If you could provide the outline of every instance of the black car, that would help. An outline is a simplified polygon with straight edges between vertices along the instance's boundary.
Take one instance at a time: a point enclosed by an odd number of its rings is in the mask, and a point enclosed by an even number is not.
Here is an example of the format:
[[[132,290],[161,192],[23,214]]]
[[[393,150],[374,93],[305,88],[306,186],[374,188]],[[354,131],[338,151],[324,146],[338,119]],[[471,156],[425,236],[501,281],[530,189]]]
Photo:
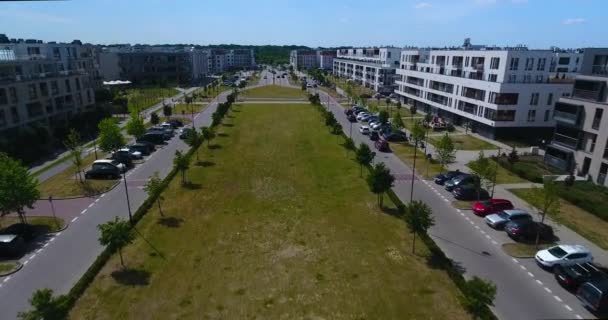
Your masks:
[[[349,114],[347,117],[348,121],[352,122],[354,122],[352,123],[357,122],[356,117],[353,113]]]
[[[165,140],[164,135],[163,133],[159,132],[148,132],[141,137],[136,140],[137,143],[142,143],[147,142],[152,143],[156,145],[163,144]]]
[[[608,276],[602,276],[593,278],[579,286],[576,294],[577,298],[581,301],[584,306],[593,312],[598,313],[603,313],[599,317],[604,317],[606,312],[608,312]]]
[[[132,159],[133,161],[133,159],[130,153],[126,150],[119,150],[117,151],[112,153],[110,157],[110,159],[118,161],[118,162],[123,164],[128,168],[132,167],[133,165]]]
[[[477,176],[468,174],[462,174],[444,182],[444,186],[445,190],[450,191],[454,190],[455,187],[465,185],[475,185],[479,184],[479,179]]]
[[[356,115],[359,115],[359,113],[368,111],[365,109],[356,109],[352,112]]]
[[[176,129],[183,126],[183,122],[181,120],[175,119],[171,119],[165,122],[171,124],[171,126],[175,129]]]
[[[406,133],[399,131],[394,131],[396,132],[391,132],[383,134],[383,138],[388,141],[393,142],[404,142],[408,141]]]
[[[135,152],[136,151],[141,152],[142,155],[146,156],[152,154],[150,153],[154,151],[154,146],[153,144],[145,143],[137,143],[133,144],[128,146],[128,147],[131,152]]]
[[[447,181],[463,173],[458,170],[456,171],[449,171],[445,173],[438,174],[434,179],[434,182],[439,185],[442,185]]]
[[[91,169],[85,172],[85,179],[94,179],[98,178],[107,179],[118,179],[121,175],[120,169],[116,166],[108,162],[109,163],[94,163]]]
[[[379,136],[378,132],[374,131],[371,131],[369,136],[370,140],[374,141],[378,140],[380,136]]]
[[[581,263],[568,266],[558,265],[554,266],[554,276],[558,283],[564,287],[569,290],[575,290],[582,284],[596,277],[601,276],[605,274],[600,267],[590,262],[585,263]]]
[[[486,190],[482,189],[478,190],[474,185],[467,184],[469,185],[463,185],[457,186],[453,189],[452,193],[457,200],[463,200],[467,201],[474,200],[484,200],[489,199],[489,194]]]
[[[351,115],[353,113],[353,109],[345,109],[344,111],[345,115]]]
[[[0,234],[4,235],[8,235],[10,234],[19,236],[26,241],[31,241],[36,237],[37,233],[36,226],[31,224],[21,223],[16,223],[11,225],[4,229],[0,230]]]
[[[374,146],[376,149],[382,152],[389,152],[390,150],[389,144],[386,140],[382,139],[378,139],[380,140],[375,141]]]
[[[188,134],[190,134],[191,133],[193,129],[191,128],[184,128],[179,135],[179,138],[182,139],[182,140],[187,138]]]
[[[535,239],[538,233],[540,233],[540,239],[550,241],[554,239],[554,233],[552,227],[545,224],[528,219],[519,219],[508,222],[504,227],[505,232],[506,231],[508,236],[517,241],[519,240],[528,239],[528,240]]]

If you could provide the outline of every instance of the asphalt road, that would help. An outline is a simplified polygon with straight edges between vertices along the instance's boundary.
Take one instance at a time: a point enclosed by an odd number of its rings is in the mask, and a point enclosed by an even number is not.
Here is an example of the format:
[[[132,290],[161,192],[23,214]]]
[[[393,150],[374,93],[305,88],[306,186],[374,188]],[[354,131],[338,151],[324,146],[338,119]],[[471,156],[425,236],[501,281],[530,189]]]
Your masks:
[[[576,297],[561,287],[555,280],[552,273],[540,269],[532,259],[515,259],[502,252],[501,244],[511,242],[505,232],[495,230],[486,225],[483,219],[474,215],[471,211],[454,209],[450,203],[453,199],[452,195],[433,182],[416,179],[414,183],[414,199],[427,203],[433,210],[435,222],[429,233],[440,247],[465,273],[466,277],[478,276],[492,281],[497,287],[494,311],[500,319],[560,319],[595,318],[580,303]],[[383,161],[397,178],[393,189],[402,201],[409,203],[412,177],[411,169],[392,153],[377,152],[376,161]],[[329,96],[329,107],[342,126],[345,134],[349,135],[351,123],[347,120],[342,107]],[[359,124],[352,123],[352,138],[356,144],[366,143],[374,150],[373,142],[366,136],[359,133]],[[321,100],[327,107],[328,95],[319,90]]]
[[[67,293],[88,268],[104,248],[98,243],[99,231],[97,226],[112,219],[116,216],[128,218],[128,213],[124,185],[121,185],[111,191],[95,199],[72,220],[69,227],[56,235],[43,239],[39,239],[36,248],[29,253],[21,260],[25,264],[19,272],[1,279],[0,284],[0,319],[15,319],[18,312],[26,310],[30,307],[28,301],[34,291],[43,288],[49,288],[60,294]],[[142,189],[143,185],[154,172],[158,171],[162,177],[166,176],[172,167],[172,161],[176,150],[188,150],[187,145],[176,136],[169,143],[148,157],[144,163],[127,172],[128,189],[132,212],[135,212],[147,196]],[[214,101],[195,118],[196,127],[211,125],[211,115],[216,109],[218,101]],[[219,99],[224,102],[228,92],[220,94]]]

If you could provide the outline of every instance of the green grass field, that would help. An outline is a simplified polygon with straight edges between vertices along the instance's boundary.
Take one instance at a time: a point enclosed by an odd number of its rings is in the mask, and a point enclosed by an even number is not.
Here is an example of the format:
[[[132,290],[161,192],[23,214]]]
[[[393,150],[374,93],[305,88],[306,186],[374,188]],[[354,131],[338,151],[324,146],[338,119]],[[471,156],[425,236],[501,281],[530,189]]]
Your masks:
[[[522,178],[512,172],[497,164],[495,160],[490,159],[490,161],[496,168],[497,169],[496,174],[496,184],[509,184],[524,183],[529,182],[529,181]],[[470,167],[470,163],[468,163],[466,167]]]
[[[193,162],[188,174],[193,186],[185,189],[175,178],[164,193],[163,218],[155,205],[136,228],[161,253],[162,257],[140,237],[123,251],[129,270],[121,271],[118,255],[113,256],[71,311],[70,319],[432,319],[469,319],[458,300],[459,292],[443,270],[428,267],[428,249],[418,242],[418,255],[409,253],[412,239],[403,222],[379,209],[364,180],[359,177],[359,167],[340,145],[341,138],[329,134],[321,119],[321,115],[309,105],[253,105],[237,106],[229,124],[220,126],[221,134],[215,139],[213,148],[202,147],[200,167]],[[395,209],[385,196],[387,210]]]
[[[125,95],[128,99],[129,109],[137,109],[142,111],[160,102],[164,98],[168,98],[173,96],[179,93],[179,91],[173,88],[147,87],[141,88],[135,88],[127,89]]]
[[[193,111],[195,114],[201,112],[208,105],[196,104],[179,104],[174,107],[172,115],[182,115],[182,111],[184,116],[189,116]]]
[[[269,85],[241,91],[240,97],[245,98],[307,98],[307,93],[299,89],[292,88],[276,85]]]
[[[451,137],[457,150],[483,150],[498,149],[498,147],[490,143],[470,135],[454,134],[449,136]],[[434,145],[443,137],[443,133],[440,135],[428,137],[429,142]],[[433,134],[436,132],[430,131],[429,134]]]

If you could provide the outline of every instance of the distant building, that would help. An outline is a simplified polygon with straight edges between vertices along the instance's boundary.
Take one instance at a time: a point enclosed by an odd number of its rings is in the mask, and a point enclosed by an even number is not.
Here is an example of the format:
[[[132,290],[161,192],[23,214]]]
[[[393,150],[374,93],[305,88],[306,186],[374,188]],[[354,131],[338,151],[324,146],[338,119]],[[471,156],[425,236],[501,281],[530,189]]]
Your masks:
[[[401,49],[392,47],[386,47],[382,48],[363,48],[341,49],[337,50],[337,56],[333,61],[333,72],[335,75],[349,79],[363,86],[385,94],[392,93],[395,88],[396,69],[399,67],[399,61]]]
[[[57,43],[53,42],[45,43],[39,40],[8,39],[5,35],[0,35],[0,139],[7,139],[21,129],[34,128],[42,128],[47,130],[66,125],[67,121],[76,114],[93,109],[95,105],[95,95],[94,90],[100,79],[98,72],[98,63],[94,46],[90,45],[83,45],[80,41],[76,40],[71,43]]]
[[[296,69],[313,69],[317,68],[329,70],[333,69],[333,61],[336,56],[336,50],[292,50],[290,53],[290,64]]]
[[[608,48],[590,48],[584,50],[581,67],[575,79],[571,96],[560,97],[556,104],[554,113],[555,127],[553,138],[545,153],[545,160],[548,164],[590,179],[596,183],[604,186],[608,186],[606,177],[608,173]]]
[[[396,91],[402,103],[416,106],[418,110],[441,117],[458,125],[468,125],[478,133],[491,138],[506,138],[510,139],[535,137],[539,140],[550,136],[554,126],[553,115],[554,105],[559,98],[570,93],[575,76],[580,69],[582,55],[579,51],[545,50],[529,50],[525,47],[505,48],[474,46],[468,40],[462,47],[434,49],[406,49],[402,51],[397,72],[398,77]]]
[[[319,64],[318,68],[322,69],[327,70],[333,70],[333,62],[337,55],[337,54],[336,50],[318,50],[317,52]]]

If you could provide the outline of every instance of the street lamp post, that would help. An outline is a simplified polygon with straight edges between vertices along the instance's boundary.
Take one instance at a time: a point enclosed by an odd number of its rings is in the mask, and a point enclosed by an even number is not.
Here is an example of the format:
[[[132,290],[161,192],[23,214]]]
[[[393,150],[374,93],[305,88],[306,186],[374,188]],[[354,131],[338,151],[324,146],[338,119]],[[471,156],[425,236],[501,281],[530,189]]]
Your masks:
[[[414,183],[415,175],[416,159],[418,144],[418,138],[415,139],[414,156],[412,170],[411,184],[410,197],[410,205],[413,201],[413,197]]]
[[[131,212],[129,196],[127,185],[126,176],[126,172],[123,172],[123,178],[125,190],[126,197],[128,209],[129,220],[131,224],[133,223],[132,216],[132,212]]]
[[[349,134],[349,138],[353,139],[352,138],[352,123],[353,125],[352,121],[349,120],[350,128]]]
[[[48,201],[50,202],[50,206],[51,206],[52,213],[56,226],[57,229],[59,229],[59,225],[58,221],[56,217],[55,209],[53,203],[53,199],[52,195],[49,195]]]

